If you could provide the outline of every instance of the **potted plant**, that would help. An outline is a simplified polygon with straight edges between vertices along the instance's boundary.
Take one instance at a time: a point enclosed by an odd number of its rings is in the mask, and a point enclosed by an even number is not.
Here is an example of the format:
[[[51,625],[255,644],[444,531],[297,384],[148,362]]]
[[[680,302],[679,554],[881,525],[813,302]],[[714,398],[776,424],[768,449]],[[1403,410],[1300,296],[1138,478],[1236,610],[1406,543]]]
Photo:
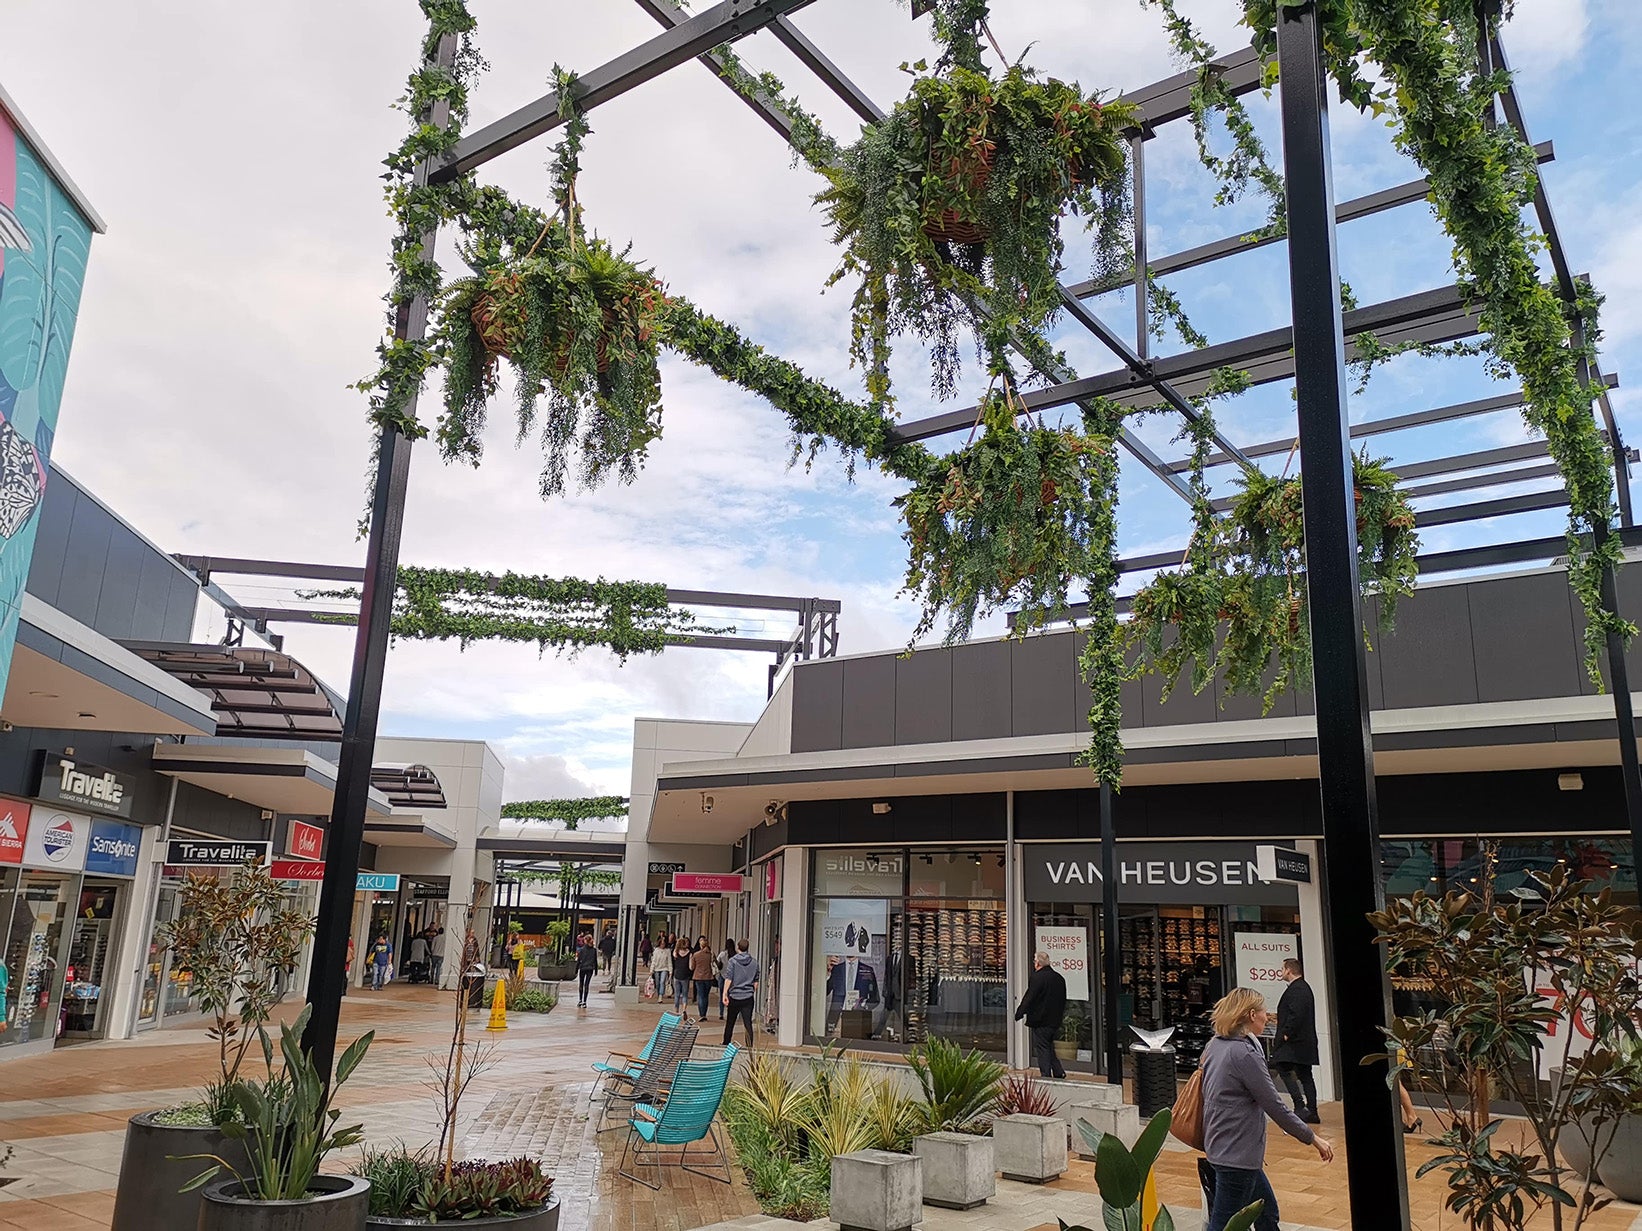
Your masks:
[[[574,961],[565,957],[572,925],[568,919],[554,919],[547,924],[545,931],[550,944],[541,952],[538,968],[538,977],[544,982],[560,982],[574,977],[575,972]]]
[[[556,1231],[561,1203],[552,1194],[553,1182],[537,1160],[525,1157],[495,1162],[476,1160],[458,1162],[446,1170],[439,1160],[402,1148],[365,1154],[357,1174],[370,1182],[369,1213],[364,1224],[368,1228],[392,1228],[454,1222],[473,1228],[505,1227],[512,1231]]]
[[[190,874],[180,891],[180,917],[160,930],[158,941],[170,951],[174,968],[189,972],[200,1009],[209,1015],[207,1034],[219,1047],[217,1075],[195,1103],[139,1114],[128,1121],[112,1220],[113,1231],[165,1231],[195,1225],[201,1204],[198,1192],[181,1190],[198,1168],[177,1160],[184,1156],[212,1155],[228,1159],[241,1169],[249,1165],[243,1142],[224,1130],[241,1116],[235,1092],[244,1059],[277,1002],[275,974],[295,967],[313,921],[292,908],[283,888],[259,864],[249,863],[223,878]]]
[[[1056,1054],[1062,1061],[1075,1060],[1088,1029],[1090,1019],[1087,1007],[1081,1002],[1068,1002],[1058,1036],[1053,1045]]]
[[[994,1142],[986,1132],[1004,1082],[1006,1067],[975,1051],[965,1052],[958,1044],[933,1036],[916,1046],[907,1057],[921,1095],[913,1109],[922,1130],[912,1145],[922,1161],[923,1202],[953,1209],[969,1209],[985,1202],[995,1191]]]
[[[1101,1132],[1082,1120],[1077,1126],[1096,1157],[1096,1179],[1103,1206],[1103,1226],[1109,1231],[1174,1231],[1173,1219],[1166,1207],[1160,1207],[1150,1222],[1146,1222],[1143,1199],[1146,1184],[1167,1137],[1172,1115],[1168,1108],[1154,1115],[1140,1135],[1132,1152],[1118,1137]],[[1226,1231],[1250,1231],[1263,1209],[1263,1202],[1257,1201],[1237,1212],[1226,1224]],[[1088,1227],[1070,1226],[1060,1219],[1060,1231],[1090,1231]]]
[[[261,1080],[240,1080],[233,1089],[241,1118],[222,1126],[229,1137],[246,1142],[250,1165],[243,1171],[228,1157],[203,1155],[215,1164],[189,1182],[188,1189],[203,1189],[198,1225],[200,1231],[354,1231],[363,1226],[369,1199],[369,1182],[355,1176],[319,1174],[320,1165],[328,1153],[360,1142],[362,1126],[336,1127],[340,1112],[331,1107],[335,1095],[363,1060],[375,1035],[372,1030],[350,1044],[338,1060],[334,1080],[326,1085],[300,1042],[312,1010],[305,1007],[295,1023],[280,1025],[280,1071],[275,1071],[274,1050],[264,1026],[258,1029],[267,1075]],[[233,1179],[215,1178],[226,1169]]]

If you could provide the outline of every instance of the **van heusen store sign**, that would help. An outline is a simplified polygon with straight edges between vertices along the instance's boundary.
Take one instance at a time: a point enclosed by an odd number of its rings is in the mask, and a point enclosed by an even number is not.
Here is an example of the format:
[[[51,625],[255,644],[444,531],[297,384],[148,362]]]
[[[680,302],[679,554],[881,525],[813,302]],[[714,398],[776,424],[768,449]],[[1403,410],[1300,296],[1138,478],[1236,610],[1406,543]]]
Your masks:
[[[96,815],[131,818],[134,800],[134,779],[64,753],[47,752],[41,754],[41,766],[36,795],[39,799]]]
[[[1117,850],[1118,901],[1151,904],[1209,904],[1294,905],[1298,894],[1294,884],[1264,882],[1258,874],[1256,844],[1252,842],[1118,842]],[[1030,902],[1092,903],[1104,900],[1099,843],[1057,844],[1021,844],[1026,899]]]

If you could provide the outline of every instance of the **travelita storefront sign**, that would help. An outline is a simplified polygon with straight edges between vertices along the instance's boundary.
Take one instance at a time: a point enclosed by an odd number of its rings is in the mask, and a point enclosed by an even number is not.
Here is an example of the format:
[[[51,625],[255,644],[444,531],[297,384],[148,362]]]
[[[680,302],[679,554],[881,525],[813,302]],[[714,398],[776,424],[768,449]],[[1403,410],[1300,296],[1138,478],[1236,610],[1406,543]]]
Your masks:
[[[41,770],[36,794],[38,798],[94,814],[130,818],[133,806],[133,779],[64,753],[44,752],[42,756]]]
[[[1259,876],[1255,842],[1119,842],[1117,850],[1117,897],[1121,902],[1167,904],[1246,904],[1293,905],[1298,897],[1295,885],[1266,883]],[[1029,902],[1091,903],[1105,900],[1099,843],[1021,845],[1026,897]]]

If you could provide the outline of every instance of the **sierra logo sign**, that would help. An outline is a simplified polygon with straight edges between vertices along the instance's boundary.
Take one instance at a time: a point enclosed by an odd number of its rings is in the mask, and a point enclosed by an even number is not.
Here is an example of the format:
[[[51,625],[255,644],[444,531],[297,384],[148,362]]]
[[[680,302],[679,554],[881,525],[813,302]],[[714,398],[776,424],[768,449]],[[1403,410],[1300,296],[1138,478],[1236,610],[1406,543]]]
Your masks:
[[[0,865],[21,863],[27,834],[30,811],[29,805],[7,800],[0,800]]]
[[[43,758],[37,795],[42,799],[60,803],[97,814],[129,818],[132,810],[131,780],[101,766],[93,765],[66,753],[59,754],[45,753]]]

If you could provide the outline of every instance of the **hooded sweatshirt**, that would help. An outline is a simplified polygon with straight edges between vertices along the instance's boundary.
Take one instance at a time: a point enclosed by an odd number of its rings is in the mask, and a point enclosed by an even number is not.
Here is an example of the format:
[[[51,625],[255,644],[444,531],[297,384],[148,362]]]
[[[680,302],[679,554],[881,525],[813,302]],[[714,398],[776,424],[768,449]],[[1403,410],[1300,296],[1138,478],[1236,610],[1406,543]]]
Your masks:
[[[755,995],[755,985],[759,976],[759,965],[750,953],[738,952],[727,964],[725,976],[728,982],[727,994],[731,1000],[743,1000],[752,999]]]

